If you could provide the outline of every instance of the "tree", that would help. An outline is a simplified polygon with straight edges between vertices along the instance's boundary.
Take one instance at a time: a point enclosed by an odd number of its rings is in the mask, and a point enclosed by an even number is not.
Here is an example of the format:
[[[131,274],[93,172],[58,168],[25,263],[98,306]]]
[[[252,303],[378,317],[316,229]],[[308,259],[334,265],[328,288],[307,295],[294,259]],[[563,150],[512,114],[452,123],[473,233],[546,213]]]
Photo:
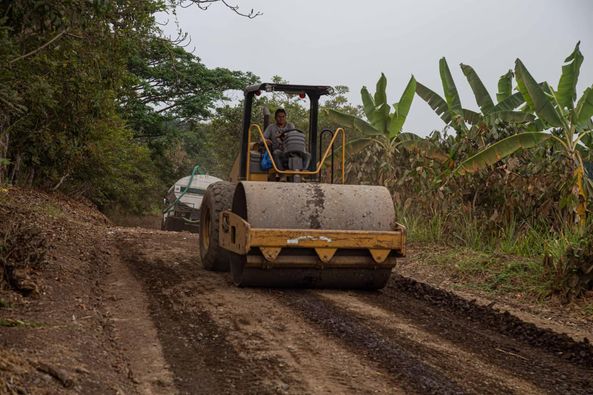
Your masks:
[[[192,133],[200,134],[200,130],[195,127],[211,116],[215,107],[226,100],[225,92],[229,90],[238,90],[256,82],[257,78],[252,74],[220,68],[208,69],[198,57],[170,41],[159,36],[149,36],[131,55],[128,64],[129,75],[120,100],[120,113],[134,132],[137,141],[142,141],[150,150],[152,159],[157,165],[159,178],[163,184],[163,188],[182,176],[194,166],[193,161],[202,160],[203,153],[192,151],[196,146]]]
[[[401,97],[399,102],[393,105],[393,112],[391,112],[391,107],[387,102],[386,90],[387,80],[383,72],[376,85],[376,91],[374,96],[370,94],[366,86],[363,86],[361,90],[361,96],[363,103],[363,110],[367,118],[368,122],[356,116],[332,109],[328,109],[328,115],[336,121],[343,125],[359,131],[364,136],[363,139],[369,141],[375,138],[380,137],[389,140],[397,138],[401,132],[412,103],[416,86],[416,81],[412,75]]]
[[[400,148],[422,152],[427,156],[437,160],[444,160],[448,158],[428,141],[421,138],[412,133],[402,133],[403,127],[411,106],[416,89],[416,80],[412,75],[399,101],[391,106],[387,102],[386,92],[387,80],[383,72],[376,85],[376,91],[374,95],[370,94],[366,86],[361,87],[361,95],[363,106],[363,110],[368,122],[357,116],[332,109],[327,112],[329,117],[342,126],[358,132],[359,136],[349,141],[350,153],[354,155],[366,149],[366,154],[362,161],[362,166],[377,170],[373,182],[384,184],[388,184],[393,181],[395,157]]]
[[[0,112],[4,157],[0,172],[4,181],[53,188],[68,186],[74,191],[86,190],[88,185],[95,185],[86,173],[79,171],[86,165],[94,165],[91,161],[98,158],[102,149],[108,147],[110,139],[120,140],[113,133],[129,136],[117,114],[115,99],[126,74],[126,59],[128,50],[143,36],[155,31],[153,13],[162,9],[159,3],[149,1],[91,2],[82,0],[53,2],[27,0],[4,3],[0,8],[4,17],[0,20],[0,29],[4,43],[2,55],[4,61],[0,67],[0,85],[4,88],[2,97],[11,104],[2,107]],[[105,169],[99,166],[100,162],[94,164],[98,175]],[[139,155],[145,155],[139,151],[134,151]]]
[[[181,42],[165,39],[154,17],[156,12],[168,12],[178,3],[149,0],[95,1],[79,0],[24,0],[0,5],[0,122],[0,181],[51,189],[87,196],[102,207],[118,204],[134,210],[141,210],[158,202],[157,195],[193,164],[183,145],[192,126],[207,118],[224,98],[224,89],[241,89],[256,78],[252,74],[205,67],[197,56],[186,51]]]

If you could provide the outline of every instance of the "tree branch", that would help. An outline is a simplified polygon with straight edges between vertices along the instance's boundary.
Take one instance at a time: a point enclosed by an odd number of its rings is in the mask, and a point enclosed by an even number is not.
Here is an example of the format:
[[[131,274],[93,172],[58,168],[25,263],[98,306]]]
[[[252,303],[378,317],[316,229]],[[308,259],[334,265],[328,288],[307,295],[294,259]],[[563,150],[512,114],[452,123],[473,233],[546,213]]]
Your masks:
[[[41,46],[35,49],[10,61],[9,64],[12,64],[18,61],[34,54],[40,51],[58,39],[63,35],[66,33],[66,29],[58,34],[53,38],[49,41]]]
[[[192,4],[196,5],[203,10],[207,10],[213,3],[217,3],[219,2],[223,4],[238,15],[251,19],[253,19],[259,16],[263,15],[263,13],[259,11],[252,9],[247,13],[241,12],[238,5],[233,5],[229,4],[228,0],[181,0],[179,5],[185,8]]]
[[[62,177],[61,177],[60,181],[50,190],[55,191],[63,184],[63,183],[66,179],[67,178],[68,178],[70,174],[68,173],[67,173]]]

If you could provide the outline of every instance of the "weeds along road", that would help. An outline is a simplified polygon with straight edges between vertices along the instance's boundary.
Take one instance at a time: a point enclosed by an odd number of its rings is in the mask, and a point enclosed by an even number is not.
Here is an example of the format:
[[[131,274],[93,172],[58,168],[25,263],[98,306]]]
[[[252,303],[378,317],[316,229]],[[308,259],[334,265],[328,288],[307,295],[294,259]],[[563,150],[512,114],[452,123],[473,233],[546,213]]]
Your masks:
[[[114,269],[110,288],[120,305],[113,306],[116,329],[122,342],[131,342],[130,364],[139,392],[164,393],[304,393],[473,393],[480,394],[533,393],[590,394],[593,390],[593,360],[590,348],[520,322],[510,316],[492,312],[410,280],[395,276],[382,292],[299,290],[241,289],[231,286],[228,274],[207,272],[200,267],[196,235],[135,229],[119,228],[113,235],[120,251],[122,267]],[[117,321],[117,313],[139,318]],[[143,310],[151,322],[142,322]]]

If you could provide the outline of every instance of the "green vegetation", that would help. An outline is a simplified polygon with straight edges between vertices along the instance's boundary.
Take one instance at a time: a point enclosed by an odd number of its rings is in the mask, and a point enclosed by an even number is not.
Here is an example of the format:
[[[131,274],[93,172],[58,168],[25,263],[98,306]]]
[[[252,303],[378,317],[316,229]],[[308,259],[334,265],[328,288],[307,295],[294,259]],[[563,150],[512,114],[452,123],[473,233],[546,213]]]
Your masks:
[[[237,89],[256,79],[252,74],[204,67],[197,56],[184,50],[182,40],[172,41],[163,37],[155,18],[156,13],[170,10],[176,2],[148,0],[111,2],[79,0],[65,1],[26,0],[17,2],[5,2],[0,5],[0,167],[0,182],[58,190],[77,196],[86,196],[104,209],[116,207],[139,212],[154,206],[167,186],[193,166],[200,147],[193,131],[198,123],[209,117],[217,102],[224,99],[225,89]]]
[[[557,90],[552,89],[546,82],[541,87],[528,71],[521,61],[517,58],[515,72],[519,89],[531,110],[537,114],[538,119],[534,121],[532,127],[539,130],[551,128],[551,133],[542,131],[526,132],[512,135],[493,144],[461,163],[457,169],[458,173],[473,172],[491,165],[521,149],[532,148],[549,141],[554,142],[561,151],[560,155],[565,156],[570,170],[574,175],[574,186],[568,199],[577,215],[576,219],[582,223],[586,221],[586,205],[593,183],[590,178],[586,177],[583,156],[590,156],[593,128],[591,121],[593,114],[593,88],[588,88],[575,106],[576,86],[583,58],[578,43],[573,52],[565,61]]]
[[[349,182],[378,182],[390,187],[395,198],[399,220],[409,227],[411,240],[420,240],[494,254],[521,256],[537,259],[537,266],[529,265],[529,270],[518,270],[516,266],[488,265],[489,273],[501,284],[519,274],[533,277],[545,289],[561,293],[567,298],[578,296],[591,287],[587,274],[579,272],[576,282],[571,262],[584,255],[574,253],[576,246],[589,242],[591,231],[589,211],[591,196],[591,134],[593,130],[590,87],[576,100],[576,85],[583,58],[578,45],[565,62],[557,89],[551,88],[549,84],[536,82],[521,61],[517,59],[515,70],[505,73],[499,80],[496,104],[473,68],[461,63],[461,68],[474,94],[479,112],[462,107],[458,92],[446,60],[442,57],[439,66],[444,98],[417,81],[416,93],[429,104],[447,125],[443,131],[434,131],[412,150],[398,145],[390,154],[374,155],[374,165],[366,171],[349,172]],[[342,123],[361,130],[363,124],[343,118]],[[382,168],[388,168],[389,177],[372,178],[369,173],[381,174]],[[369,165],[354,151],[353,160]],[[482,266],[471,264],[457,269],[478,268]],[[369,122],[374,114],[365,113]]]
[[[387,102],[387,96],[386,92],[387,82],[386,76],[382,73],[376,85],[376,91],[374,95],[370,94],[366,86],[361,89],[361,96],[363,104],[363,110],[368,122],[356,115],[347,113],[334,109],[328,109],[327,114],[331,120],[351,131],[356,131],[358,136],[350,138],[349,147],[350,156],[365,150],[368,154],[361,160],[353,161],[348,170],[352,172],[355,168],[358,173],[364,172],[371,182],[386,185],[392,184],[394,158],[399,149],[407,142],[420,139],[411,133],[403,134],[401,132],[413,100],[416,87],[416,81],[412,75],[399,101],[391,106]]]
[[[417,259],[428,265],[433,265],[443,273],[447,273],[460,288],[470,289],[493,294],[521,294],[533,298],[542,298],[550,293],[550,285],[545,273],[545,269],[539,260],[532,258],[519,258],[515,256],[497,253],[487,253],[464,247],[430,248],[428,244],[420,248]]]
[[[208,153],[199,157],[200,165],[208,170],[212,174],[226,180],[240,147],[241,128],[243,109],[242,101],[233,105],[229,104],[217,109],[209,121],[198,124],[192,133],[196,133],[194,139],[198,151]],[[309,123],[308,103],[296,95],[288,95],[284,93],[276,92],[268,96],[264,95],[257,97],[254,103],[252,116],[253,122],[263,124],[263,109],[267,107],[272,113],[279,108],[284,108],[287,112],[289,121],[302,130],[308,130]],[[360,116],[360,109],[348,103],[346,96],[350,90],[344,86],[335,86],[333,95],[321,99],[319,121],[320,129],[327,128],[333,130],[339,126],[328,114],[328,110],[338,110],[343,113],[356,116]],[[276,75],[271,81],[275,83],[289,83]]]
[[[443,162],[448,161],[448,156],[428,140],[420,138],[417,134],[402,131],[416,92],[417,87],[415,77],[411,77],[403,92],[399,101],[391,106],[387,102],[387,96],[386,92],[387,80],[383,72],[376,85],[376,93],[372,96],[366,87],[361,88],[362,108],[368,122],[356,114],[348,113],[335,109],[327,109],[327,116],[339,125],[346,128],[350,131],[349,152],[353,159],[350,163],[347,170],[349,174],[357,174],[371,184],[378,184],[393,187],[396,171],[395,166],[397,162],[396,158],[401,150],[420,153],[427,158]]]

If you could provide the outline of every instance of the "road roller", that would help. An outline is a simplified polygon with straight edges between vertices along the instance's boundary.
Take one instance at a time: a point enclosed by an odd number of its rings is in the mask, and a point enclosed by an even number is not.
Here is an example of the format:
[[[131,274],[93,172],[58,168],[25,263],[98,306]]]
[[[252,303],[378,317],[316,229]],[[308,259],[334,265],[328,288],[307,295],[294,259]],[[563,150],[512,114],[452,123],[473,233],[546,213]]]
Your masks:
[[[396,222],[394,206],[390,192],[384,186],[345,185],[346,134],[343,128],[318,130],[319,99],[333,92],[330,86],[295,85],[264,83],[247,87],[244,92],[245,96],[240,151],[233,165],[229,179],[210,185],[202,201],[199,238],[201,262],[205,269],[215,271],[230,271],[233,283],[240,287],[293,287],[361,289],[379,289],[385,286],[396,263],[396,259],[405,255],[406,228]],[[274,147],[263,135],[269,121],[269,112],[264,111],[263,127],[251,121],[255,96],[279,91],[309,100],[309,120],[308,131],[295,128],[283,130],[280,148]],[[271,165],[269,169],[261,163],[265,157]]]

